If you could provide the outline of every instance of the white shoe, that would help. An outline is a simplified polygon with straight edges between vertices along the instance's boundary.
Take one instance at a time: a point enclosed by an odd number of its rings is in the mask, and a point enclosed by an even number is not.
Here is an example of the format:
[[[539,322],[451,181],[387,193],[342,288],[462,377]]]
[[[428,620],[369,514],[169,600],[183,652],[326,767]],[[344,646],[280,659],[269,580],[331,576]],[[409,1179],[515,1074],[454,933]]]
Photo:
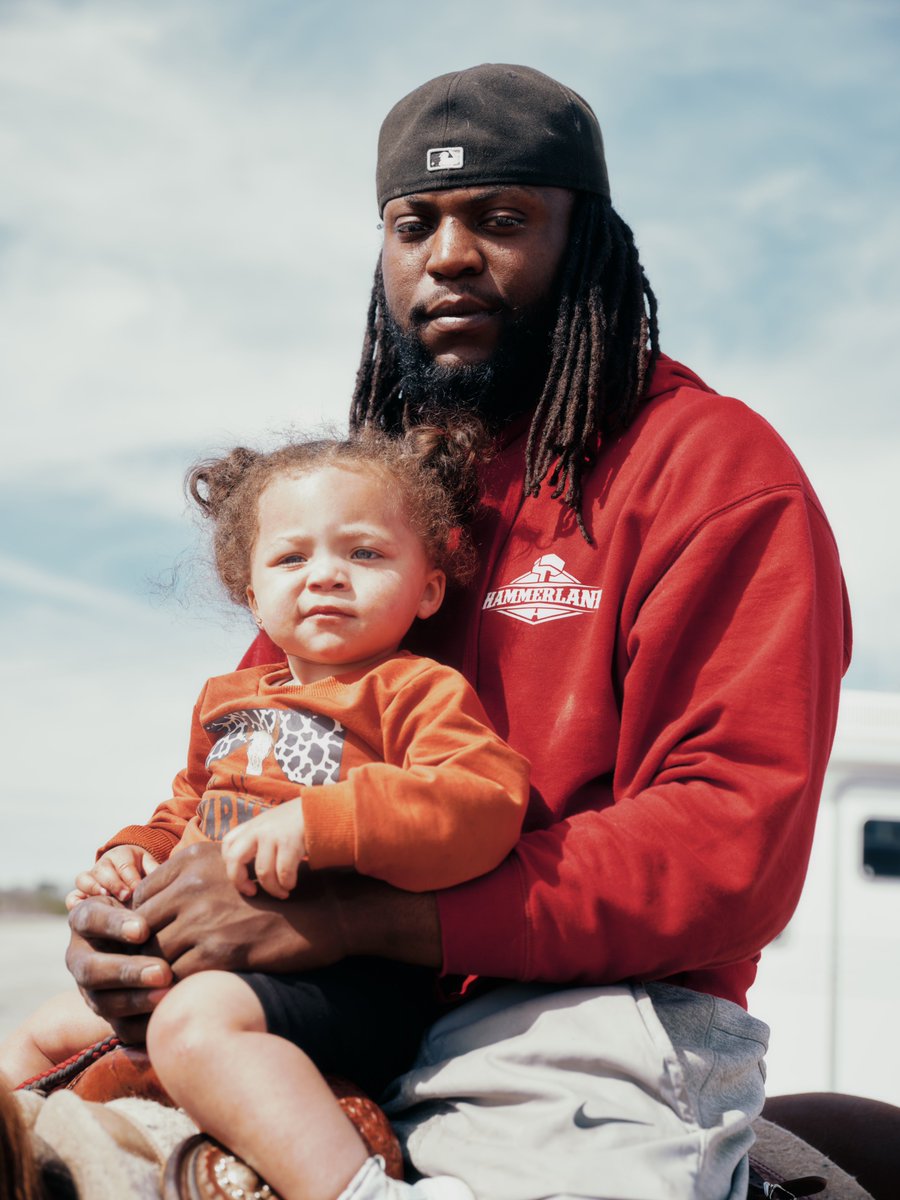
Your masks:
[[[393,1179],[384,1173],[384,1160],[379,1156],[373,1156],[366,1161],[341,1194],[337,1200],[476,1200],[468,1186],[460,1180],[447,1176],[424,1178],[412,1185]]]

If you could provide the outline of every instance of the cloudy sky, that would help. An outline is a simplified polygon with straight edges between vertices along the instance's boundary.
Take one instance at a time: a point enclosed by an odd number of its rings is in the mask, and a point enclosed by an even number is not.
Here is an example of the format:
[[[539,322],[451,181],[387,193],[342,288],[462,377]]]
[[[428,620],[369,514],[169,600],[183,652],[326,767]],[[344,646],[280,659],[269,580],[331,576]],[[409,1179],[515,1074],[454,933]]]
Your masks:
[[[434,74],[483,61],[527,62],[567,82],[591,101],[604,127],[615,205],[633,227],[660,303],[663,345],[719,389],[751,402],[788,439],[809,472],[837,531],[855,610],[857,647],[849,687],[900,691],[900,539],[897,534],[900,413],[895,394],[900,376],[900,154],[900,7],[895,0],[751,0],[739,6],[712,0],[465,0],[429,6],[350,0],[0,0],[0,382],[7,450],[0,485],[0,617],[4,646],[4,788],[0,797],[0,883],[69,878],[110,831],[152,809],[181,763],[192,702],[205,676],[230,668],[251,635],[246,621],[218,598],[203,569],[201,545],[180,493],[184,468],[197,457],[242,441],[345,418],[379,238],[372,182],[380,117],[398,97]]]

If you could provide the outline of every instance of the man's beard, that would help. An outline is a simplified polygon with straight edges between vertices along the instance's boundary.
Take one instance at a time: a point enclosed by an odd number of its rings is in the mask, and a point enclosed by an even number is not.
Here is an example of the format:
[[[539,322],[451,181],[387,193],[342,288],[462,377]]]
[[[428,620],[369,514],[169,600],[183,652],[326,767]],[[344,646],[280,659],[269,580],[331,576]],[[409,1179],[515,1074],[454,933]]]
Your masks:
[[[456,414],[475,413],[490,430],[496,430],[535,407],[545,381],[551,354],[551,334],[556,311],[556,301],[546,301],[522,311],[507,321],[489,358],[481,363],[438,364],[421,340],[414,325],[411,330],[402,331],[388,310],[384,322],[396,348],[404,407],[417,422],[432,421]]]

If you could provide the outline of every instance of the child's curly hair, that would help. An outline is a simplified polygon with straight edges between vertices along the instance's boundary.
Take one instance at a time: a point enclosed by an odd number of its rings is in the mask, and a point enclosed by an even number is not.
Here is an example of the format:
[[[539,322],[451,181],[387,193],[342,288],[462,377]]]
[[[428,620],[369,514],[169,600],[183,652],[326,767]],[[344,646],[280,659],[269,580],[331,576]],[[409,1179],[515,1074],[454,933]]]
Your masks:
[[[463,584],[471,579],[475,566],[475,552],[467,528],[474,516],[479,501],[478,466],[485,456],[487,444],[483,428],[476,420],[467,418],[443,427],[423,424],[396,438],[366,426],[345,440],[325,439],[291,443],[266,454],[239,447],[219,459],[204,460],[189,470],[185,482],[186,492],[214,523],[213,548],[217,573],[230,598],[246,607],[251,560],[258,532],[258,502],[264,490],[277,475],[299,476],[323,468],[372,471],[396,490],[403,514],[413,532],[420,537],[431,564],[445,571],[450,583]]]

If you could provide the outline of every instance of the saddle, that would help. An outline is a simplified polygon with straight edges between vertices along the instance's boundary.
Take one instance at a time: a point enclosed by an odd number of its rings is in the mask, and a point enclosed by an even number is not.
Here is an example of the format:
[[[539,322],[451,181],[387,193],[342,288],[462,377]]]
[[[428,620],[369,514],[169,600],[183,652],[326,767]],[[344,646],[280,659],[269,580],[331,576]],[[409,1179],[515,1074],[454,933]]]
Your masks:
[[[748,1200],[796,1200],[821,1193],[824,1200],[876,1200],[823,1154],[783,1128],[761,1118],[754,1123],[758,1141],[751,1152]],[[143,1048],[123,1046],[113,1037],[24,1085],[21,1089],[45,1094],[63,1089],[92,1104],[127,1099],[150,1100],[161,1106],[173,1107]],[[252,1168],[238,1159],[225,1147],[203,1133],[194,1132],[180,1140],[160,1164],[162,1171],[161,1196],[165,1200],[279,1200],[278,1196]],[[326,1080],[372,1156],[381,1155],[387,1173],[397,1179],[403,1179],[403,1161],[399,1144],[384,1113],[375,1102],[351,1082],[330,1077]],[[77,1199],[78,1191],[71,1185],[68,1191],[54,1188],[50,1195]],[[53,1164],[58,1182],[61,1163]]]
[[[51,1070],[22,1084],[19,1090],[47,1094],[63,1089],[91,1104],[130,1099],[149,1101],[170,1108],[174,1108],[143,1047],[123,1046],[117,1038],[109,1038]],[[200,1131],[183,1139],[165,1159],[160,1193],[164,1200],[279,1200],[278,1196],[250,1166],[236,1158],[227,1148]],[[399,1143],[384,1113],[374,1101],[352,1082],[336,1077],[325,1077],[341,1108],[359,1134],[370,1155],[380,1155],[387,1174],[397,1179],[403,1179],[403,1162]],[[52,1163],[56,1184],[50,1194],[76,1198],[78,1193],[73,1187],[60,1189],[60,1162]]]

